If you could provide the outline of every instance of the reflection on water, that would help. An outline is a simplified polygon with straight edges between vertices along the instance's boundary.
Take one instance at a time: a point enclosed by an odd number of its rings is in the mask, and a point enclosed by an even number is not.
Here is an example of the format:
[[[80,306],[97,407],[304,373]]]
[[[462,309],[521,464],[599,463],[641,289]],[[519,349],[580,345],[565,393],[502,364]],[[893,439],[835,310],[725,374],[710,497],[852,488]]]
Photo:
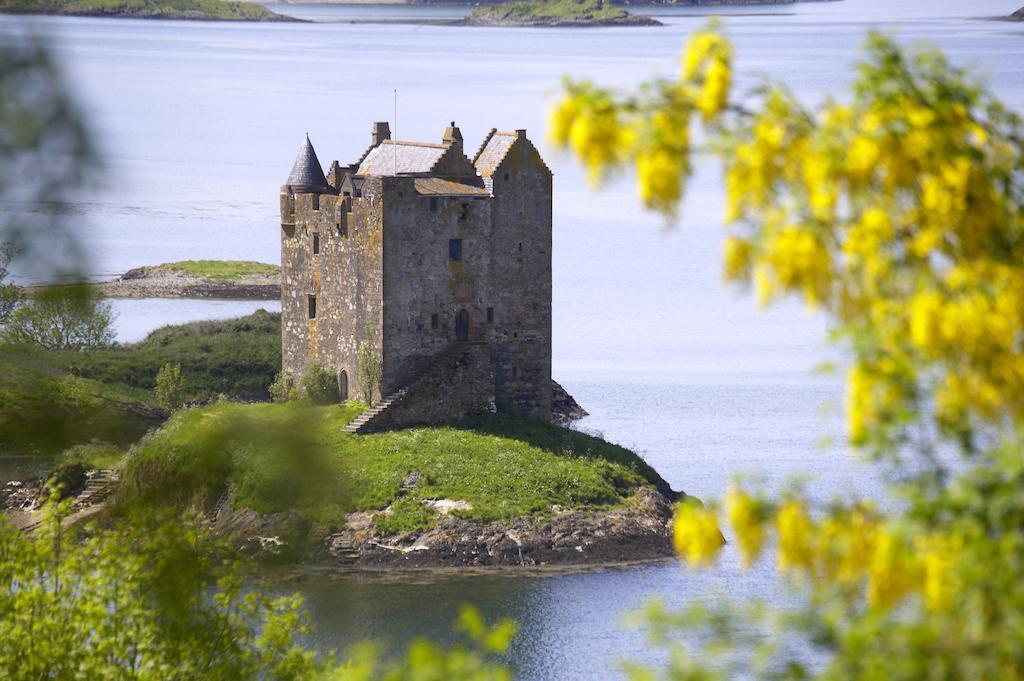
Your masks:
[[[191,258],[279,259],[277,191],[307,130],[323,162],[355,160],[368,143],[370,121],[391,119],[398,89],[398,137],[426,141],[435,140],[455,117],[471,151],[491,127],[528,129],[554,173],[554,373],[593,415],[579,425],[640,451],[675,487],[700,496],[718,496],[735,472],[758,471],[773,489],[791,475],[813,474],[812,493],[819,501],[853,491],[878,496],[879,476],[824,438],[841,436],[840,380],[810,373],[811,366],[834,355],[821,345],[826,324],[794,304],[761,313],[746,295],[722,288],[719,269],[722,193],[715,166],[701,162],[679,225],[669,232],[659,218],[642,212],[628,177],[592,194],[578,165],[544,145],[544,114],[565,73],[622,88],[648,76],[677,74],[679,47],[710,11],[725,15],[724,26],[736,44],[739,87],[748,89],[765,76],[784,81],[809,102],[842,89],[869,27],[884,26],[904,40],[932,39],[957,62],[978,67],[1010,106],[1024,108],[1024,26],[976,19],[1008,14],[1021,4],[1007,0],[848,0],[766,8],[652,9],[667,25],[659,29],[496,29],[419,25],[345,23],[269,25],[45,18],[37,24],[56,40],[76,89],[86,104],[110,161],[110,187],[83,202],[75,224],[96,248],[95,275],[112,275],[139,265]],[[545,577],[458,577],[425,584],[311,576],[300,584],[320,629],[317,642],[337,649],[371,636],[399,645],[418,633],[447,638],[460,601],[475,601],[489,617],[513,616],[521,623],[512,658],[526,679],[584,680],[613,677],[621,658],[650,659],[641,632],[623,629],[622,616],[655,596],[677,606],[698,597],[764,598],[782,604],[792,601],[766,563],[745,574],[728,548],[721,568],[696,575],[673,564]],[[268,305],[127,301],[117,303],[122,340],[139,339],[149,327],[203,315],[237,314]],[[279,9],[339,17],[381,12],[387,19],[456,11],[444,8],[288,7]],[[0,41],[11,24],[0,16]]]

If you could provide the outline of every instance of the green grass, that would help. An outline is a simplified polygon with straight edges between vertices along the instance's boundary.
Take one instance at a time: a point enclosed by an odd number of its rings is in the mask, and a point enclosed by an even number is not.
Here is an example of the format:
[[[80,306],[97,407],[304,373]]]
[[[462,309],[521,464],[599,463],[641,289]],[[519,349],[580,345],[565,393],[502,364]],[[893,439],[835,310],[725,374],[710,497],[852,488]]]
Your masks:
[[[631,16],[626,10],[613,6],[606,0],[513,0],[499,5],[477,8],[472,14],[476,18],[515,22],[520,21],[545,21],[549,20],[583,22],[600,22],[621,21]]]
[[[225,321],[207,321],[164,327],[154,331],[140,343],[96,350],[85,353],[63,353],[62,358],[64,365],[84,377],[104,384],[111,390],[123,390],[125,397],[135,395],[140,401],[151,394],[159,368],[167,363],[180,364],[184,395],[186,402],[209,402],[223,394],[230,398],[249,401],[270,399],[268,387],[281,367],[280,314],[259,310],[249,316]]]
[[[263,512],[298,511],[310,520],[340,528],[346,512],[383,509],[394,504],[391,516],[378,518],[378,527],[394,531],[424,527],[434,517],[420,506],[423,499],[444,498],[469,502],[473,508],[454,513],[481,522],[549,512],[553,505],[570,508],[620,505],[638,486],[666,486],[657,474],[633,452],[591,436],[533,420],[493,416],[444,427],[426,427],[362,436],[343,434],[340,429],[361,411],[362,405],[314,407],[291,403],[252,405],[224,404],[178,412],[167,425],[134,448],[127,460],[122,503],[141,501],[147,505],[203,506],[211,503],[231,482],[235,486],[238,504]],[[419,486],[402,495],[402,483],[412,471],[420,474]]]
[[[145,409],[146,403],[152,401],[144,391],[136,391],[126,386],[109,386],[104,383],[68,374],[62,365],[63,355],[7,346],[0,350],[0,452],[45,456],[56,454],[73,445],[98,441],[125,446],[137,440],[150,428],[159,424],[161,419],[158,413]]]
[[[280,19],[279,15],[259,5],[228,0],[0,0],[0,12],[13,13],[91,15],[194,19],[255,20]]]
[[[168,269],[196,276],[220,280],[235,281],[247,276],[277,276],[280,272],[280,267],[277,265],[253,261],[214,260],[190,260],[164,264]]]

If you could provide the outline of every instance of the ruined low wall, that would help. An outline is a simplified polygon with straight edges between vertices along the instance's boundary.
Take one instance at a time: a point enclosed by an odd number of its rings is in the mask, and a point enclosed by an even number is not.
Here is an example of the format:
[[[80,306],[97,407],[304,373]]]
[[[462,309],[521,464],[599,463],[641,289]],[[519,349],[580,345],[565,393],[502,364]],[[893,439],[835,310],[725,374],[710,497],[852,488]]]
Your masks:
[[[375,432],[411,426],[452,422],[470,415],[494,411],[494,367],[490,348],[485,344],[459,343],[438,356],[433,366],[411,384],[406,393],[366,424],[360,432]]]

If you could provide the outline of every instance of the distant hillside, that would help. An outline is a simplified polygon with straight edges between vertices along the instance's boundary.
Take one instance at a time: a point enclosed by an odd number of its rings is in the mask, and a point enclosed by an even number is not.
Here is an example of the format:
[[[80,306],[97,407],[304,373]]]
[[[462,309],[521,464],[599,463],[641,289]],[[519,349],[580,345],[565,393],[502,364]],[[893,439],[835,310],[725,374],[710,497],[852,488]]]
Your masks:
[[[292,21],[296,20],[270,11],[256,4],[231,0],[0,0],[0,13],[64,15],[108,17],[201,20],[252,21]]]
[[[1024,6],[1016,12],[1010,17],[1016,20],[1024,20]]]

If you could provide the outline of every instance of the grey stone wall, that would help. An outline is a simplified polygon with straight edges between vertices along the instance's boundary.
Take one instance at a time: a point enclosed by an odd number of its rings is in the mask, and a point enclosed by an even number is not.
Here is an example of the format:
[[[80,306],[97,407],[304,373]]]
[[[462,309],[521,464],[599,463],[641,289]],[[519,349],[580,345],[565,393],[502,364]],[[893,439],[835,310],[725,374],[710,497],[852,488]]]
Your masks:
[[[361,198],[341,197],[329,194],[300,194],[292,198],[282,194],[283,210],[294,200],[295,209],[289,226],[287,211],[282,213],[282,351],[284,371],[298,381],[313,363],[320,363],[340,376],[344,370],[349,397],[360,397],[358,346],[364,340],[375,339],[379,354],[382,325],[382,248],[381,217],[383,203],[378,182],[368,181]],[[309,319],[309,296],[316,297],[316,317]],[[314,255],[314,236],[319,239],[319,253]]]
[[[388,393],[404,385],[430,362],[432,357],[456,341],[456,317],[464,309],[468,317],[469,340],[485,340],[490,337],[485,308],[492,304],[490,286],[491,256],[488,244],[491,237],[489,198],[433,197],[416,195],[412,178],[385,178],[384,223],[384,392]],[[461,261],[450,260],[451,239],[461,239]],[[431,323],[437,314],[437,329]]]
[[[490,347],[485,344],[463,343],[454,346],[437,356],[436,360],[426,372],[409,385],[406,393],[364,426],[361,432],[376,432],[410,426],[451,422],[471,415],[490,412],[494,407],[494,373]]]
[[[551,418],[552,210],[552,176],[534,146],[521,134],[491,177],[493,237],[490,241],[494,266],[492,276],[494,315],[493,334],[497,406],[499,410],[524,411],[547,419]]]

